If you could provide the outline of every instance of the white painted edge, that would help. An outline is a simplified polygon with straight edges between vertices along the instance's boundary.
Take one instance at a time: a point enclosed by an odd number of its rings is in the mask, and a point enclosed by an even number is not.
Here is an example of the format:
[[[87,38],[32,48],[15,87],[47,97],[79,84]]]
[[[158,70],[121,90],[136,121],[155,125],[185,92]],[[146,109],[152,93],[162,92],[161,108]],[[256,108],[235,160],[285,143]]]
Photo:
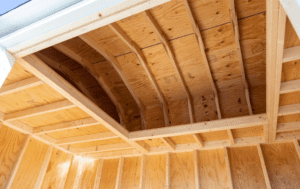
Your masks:
[[[0,47],[0,88],[1,88],[3,84],[11,70],[15,62],[16,61],[14,57],[9,53],[1,46]]]
[[[300,5],[300,1],[298,0],[280,0],[281,3],[283,8],[284,8],[298,36],[300,38]]]

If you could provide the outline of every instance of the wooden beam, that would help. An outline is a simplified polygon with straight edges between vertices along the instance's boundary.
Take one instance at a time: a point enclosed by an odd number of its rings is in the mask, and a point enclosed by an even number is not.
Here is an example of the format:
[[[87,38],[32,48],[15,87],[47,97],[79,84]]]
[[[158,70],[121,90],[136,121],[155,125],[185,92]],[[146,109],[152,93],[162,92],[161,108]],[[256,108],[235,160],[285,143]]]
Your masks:
[[[114,24],[110,24],[109,26],[114,33],[119,36],[119,37],[131,50],[139,60],[145,71],[153,87],[157,94],[161,104],[162,108],[164,114],[165,126],[169,126],[170,122],[169,118],[167,101],[166,100],[154,76],[149,67],[146,59],[143,53],[140,48],[136,45],[116,23],[112,23]]]
[[[86,69],[88,73],[94,77],[99,84],[101,86],[112,101],[116,107],[119,113],[122,117],[120,117],[121,120],[125,120],[125,115],[124,110],[113,93],[112,92],[101,76],[97,69],[94,69],[92,63],[82,57],[61,43],[54,46],[53,47],[57,50],[64,54],[78,63]]]
[[[107,61],[111,63],[111,64],[115,69],[121,78],[131,94],[139,108],[142,120],[142,126],[145,130],[146,128],[145,117],[145,113],[146,109],[135,91],[131,85],[129,81],[125,75],[121,66],[117,59],[109,52],[98,44],[98,43],[87,34],[80,36],[79,37],[91,47],[95,50],[100,54],[105,57]]]
[[[73,144],[77,143],[86,142],[97,141],[111,139],[120,138],[117,135],[111,132],[102,132],[104,133],[99,133],[87,135],[72,137],[67,138],[57,139],[56,144],[59,145]]]
[[[146,155],[142,155],[141,160],[141,167],[140,178],[139,189],[144,189],[145,187],[145,181],[146,175],[145,177],[146,173],[146,157],[147,159]]]
[[[198,134],[193,134],[193,137],[198,145],[202,148],[204,147],[204,143],[200,135]]]
[[[97,152],[105,152],[109,151],[118,150],[132,149],[133,147],[127,143],[119,143],[115,144],[103,145],[90,147],[82,148],[71,148],[70,151],[76,154],[94,153]]]
[[[227,173],[228,179],[228,184],[230,189],[233,189],[233,184],[231,172],[230,162],[228,154],[228,148],[226,147],[224,147],[225,161]]]
[[[148,22],[160,40],[171,61],[177,75],[186,95],[188,102],[189,114],[190,118],[190,122],[193,123],[195,122],[194,112],[193,105],[193,100],[189,90],[184,80],[184,78],[182,72],[181,72],[176,59],[174,53],[171,48],[171,46],[168,40],[165,35],[156,22],[152,16],[149,10],[148,10],[144,12],[144,16],[145,16]]]
[[[267,141],[272,142],[275,140],[276,136],[277,125],[277,121],[279,101],[279,95],[281,80],[282,68],[283,56],[284,44],[285,32],[286,16],[285,12],[280,4],[278,0],[267,0],[267,112],[270,123],[269,122],[269,127],[265,127],[268,131],[268,137],[266,136]]]
[[[235,118],[230,118],[219,120],[210,121],[183,125],[179,126],[175,126],[164,128],[151,129],[143,131],[138,131],[130,132],[129,137],[130,140],[143,140],[156,138],[169,137],[175,136],[192,134],[208,132],[225,130],[230,129],[245,128],[249,127],[267,125],[268,123],[266,114],[261,114],[257,115],[247,116]]]
[[[8,189],[10,189],[12,185],[16,175],[21,162],[26,150],[29,143],[31,139],[30,135],[27,135],[25,140],[24,145],[21,151],[17,161],[13,167],[12,171],[11,172],[9,177],[7,178],[3,188]]]
[[[166,189],[170,189],[171,185],[171,172],[170,168],[171,170],[171,166],[170,157],[171,159],[170,155],[171,157],[170,153],[167,153],[166,156]]]
[[[293,47],[285,49],[284,50],[283,59],[283,63],[286,63],[292,61],[300,60],[300,46],[295,46],[297,47]]]
[[[227,131],[230,141],[231,145],[234,145],[235,144],[235,140],[232,133],[231,129],[228,129]]]
[[[200,175],[199,168],[198,152],[196,149],[194,152],[194,163],[195,179],[196,189],[200,189],[200,177],[199,179]]]
[[[104,161],[105,160],[101,159],[99,165],[97,169],[97,173],[96,175],[93,189],[100,189],[100,183],[103,170]]]
[[[280,94],[290,93],[300,91],[300,79],[298,79],[296,80],[289,81],[283,82],[281,83],[280,92]],[[300,52],[299,53],[300,55]]]
[[[169,138],[168,137],[164,137],[160,139],[169,147],[173,150],[175,150],[175,146],[176,146],[174,142]]]
[[[35,184],[34,189],[40,189],[42,185],[44,178],[45,177],[49,162],[50,162],[50,159],[53,151],[53,147],[54,146],[50,145],[47,150],[44,160],[44,161],[41,168],[37,179]]]
[[[267,189],[271,189],[271,186],[268,174],[265,163],[262,150],[261,147],[261,145],[259,144],[257,144],[258,153],[260,160],[260,161],[262,168],[264,176],[265,181],[266,183]]]
[[[122,179],[123,171],[124,157],[120,157],[119,161],[118,170],[117,176],[115,189],[121,189],[121,185]]]
[[[296,151],[300,161],[300,148],[298,140],[294,140],[293,142],[295,146]]]
[[[1,87],[0,90],[0,96],[4,96],[7,95],[24,90],[30,88],[43,84],[44,82],[40,80],[40,79],[36,77],[31,77],[33,78],[30,78],[23,80],[7,85]]]
[[[30,117],[32,117],[40,115],[58,111],[73,108],[77,106],[68,100],[62,100],[64,101],[57,102],[50,104],[40,106],[29,109],[11,113],[5,115],[5,117],[4,121],[12,121],[20,119],[24,119]]]
[[[206,69],[208,73],[209,78],[212,88],[216,105],[218,117],[220,120],[222,116],[221,115],[220,106],[219,102],[218,93],[215,83],[213,79],[212,73],[205,50],[204,42],[203,41],[199,26],[195,20],[194,16],[188,2],[188,0],[183,0],[183,2],[185,6],[186,12],[187,12],[190,19],[191,24],[194,32],[195,33],[199,48],[201,52]]]
[[[229,12],[230,10],[231,21],[232,27],[236,45],[238,58],[239,62],[242,79],[243,85],[245,90],[245,94],[248,108],[248,111],[250,115],[253,115],[251,103],[250,98],[249,88],[248,83],[246,77],[243,59],[242,54],[241,46],[240,43],[240,39],[238,23],[237,15],[236,13],[234,0],[229,0],[230,7]]]
[[[277,129],[278,127],[277,132],[278,133],[291,132],[300,131],[300,122],[289,122],[287,123],[279,123]]]
[[[300,113],[300,103],[296,104],[293,104],[281,106],[279,106],[278,115],[279,116],[289,115],[296,114]]]
[[[121,138],[136,148],[143,153],[149,152],[142,146],[136,142],[130,141],[128,138],[129,132],[124,128],[117,122],[96,105],[88,99],[70,84],[60,76],[56,73],[43,62],[34,55],[28,56],[23,59],[19,59],[18,62],[19,64],[42,80],[61,94],[88,114],[95,119],[101,124],[109,129]]]
[[[84,119],[83,119],[67,122],[56,124],[39,127],[33,129],[33,133],[36,134],[42,134],[54,132],[61,131],[65,130],[78,128],[90,126],[101,124],[93,118],[86,118]]]

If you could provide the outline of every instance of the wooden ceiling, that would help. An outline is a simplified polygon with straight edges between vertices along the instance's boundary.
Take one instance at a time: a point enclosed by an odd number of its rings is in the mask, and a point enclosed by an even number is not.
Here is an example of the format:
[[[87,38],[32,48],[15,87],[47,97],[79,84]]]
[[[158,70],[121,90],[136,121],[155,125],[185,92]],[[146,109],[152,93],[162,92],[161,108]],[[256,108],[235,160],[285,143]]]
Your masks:
[[[250,145],[277,140],[289,140],[298,139],[300,127],[297,122],[300,114],[298,97],[299,89],[298,65],[300,57],[296,57],[292,47],[297,48],[300,42],[284,12],[281,12],[277,26],[279,35],[267,35],[266,1],[257,0],[247,1],[235,0],[172,0],[172,1],[47,48],[26,57],[19,59],[0,91],[0,108],[4,124],[29,134],[66,152],[94,157],[110,157],[148,153],[154,154],[172,151],[186,151],[202,148],[210,149],[233,145],[233,146]],[[279,96],[278,127],[276,110],[271,110]],[[283,36],[284,44],[281,52],[278,38]],[[270,41],[278,43],[278,49],[270,47]],[[277,66],[275,72],[269,71],[283,62],[287,62],[281,68]],[[281,84],[276,82],[281,74]],[[280,54],[284,55],[280,63]],[[272,56],[267,53],[275,54],[279,56]],[[274,102],[268,101],[272,97]]]

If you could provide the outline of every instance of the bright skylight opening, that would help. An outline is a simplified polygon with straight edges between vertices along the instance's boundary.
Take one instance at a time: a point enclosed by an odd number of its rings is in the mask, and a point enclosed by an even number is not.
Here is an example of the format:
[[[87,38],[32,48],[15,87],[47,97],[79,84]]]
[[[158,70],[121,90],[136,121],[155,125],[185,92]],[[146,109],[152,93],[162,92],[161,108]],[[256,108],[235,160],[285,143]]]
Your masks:
[[[0,16],[4,15],[4,14],[9,12],[14,9],[30,1],[31,0],[4,0],[6,1],[1,1],[0,12]]]

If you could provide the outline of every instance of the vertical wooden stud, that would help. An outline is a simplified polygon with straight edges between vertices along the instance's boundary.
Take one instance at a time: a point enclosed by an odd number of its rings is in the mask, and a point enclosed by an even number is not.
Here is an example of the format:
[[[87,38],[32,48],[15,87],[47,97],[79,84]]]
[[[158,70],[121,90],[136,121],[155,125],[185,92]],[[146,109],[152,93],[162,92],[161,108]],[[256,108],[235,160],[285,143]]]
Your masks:
[[[139,189],[144,189],[145,187],[145,180],[146,164],[146,157],[147,159],[146,155],[142,155],[141,161],[141,165],[140,180]]]
[[[101,177],[103,169],[104,160],[103,158],[99,164],[98,168],[97,169],[97,173],[96,175],[93,189],[99,189],[100,185]]]
[[[115,189],[119,189],[121,188],[121,184],[122,180],[123,171],[124,157],[120,157],[119,162],[118,171],[117,176]]]
[[[171,180],[170,175],[170,153],[167,153],[166,156],[166,189],[170,189],[170,184]]]
[[[200,183],[199,178],[200,174],[199,172],[198,157],[198,152],[196,149],[194,152],[194,163],[195,175],[195,179],[196,189],[200,189]]]
[[[233,185],[231,171],[229,158],[228,153],[228,148],[226,147],[224,147],[225,161],[226,166],[227,170],[228,180],[228,184],[230,189],[233,189]]]
[[[257,147],[260,160],[264,176],[267,187],[267,189],[271,189],[271,186],[268,174],[265,163],[262,151],[261,146],[260,144],[257,144]]]

